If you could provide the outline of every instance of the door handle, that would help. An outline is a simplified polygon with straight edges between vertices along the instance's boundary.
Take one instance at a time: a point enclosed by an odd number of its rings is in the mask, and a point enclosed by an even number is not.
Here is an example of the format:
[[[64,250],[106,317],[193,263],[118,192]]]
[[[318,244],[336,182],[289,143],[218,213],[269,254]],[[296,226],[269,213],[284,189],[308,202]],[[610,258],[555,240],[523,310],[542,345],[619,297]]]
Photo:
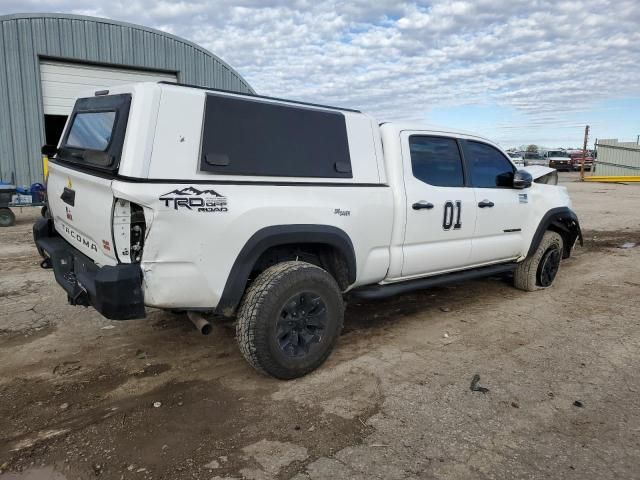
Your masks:
[[[60,199],[67,204],[71,206],[75,206],[75,191],[69,188],[65,187],[64,186],[63,194],[62,192]]]
[[[493,207],[494,205],[494,203],[486,199],[478,203],[478,207],[482,208],[489,207]]]
[[[434,208],[434,204],[424,201],[420,201],[413,204],[412,207],[415,210],[427,209],[431,209]]]

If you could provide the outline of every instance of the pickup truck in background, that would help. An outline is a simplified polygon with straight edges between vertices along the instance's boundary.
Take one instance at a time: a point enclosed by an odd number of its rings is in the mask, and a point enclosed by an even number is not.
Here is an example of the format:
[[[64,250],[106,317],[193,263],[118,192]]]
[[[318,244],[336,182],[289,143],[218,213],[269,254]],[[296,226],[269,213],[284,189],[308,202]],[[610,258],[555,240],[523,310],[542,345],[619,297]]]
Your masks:
[[[568,151],[571,162],[572,169],[575,171],[580,171],[583,157],[583,151],[581,150]],[[584,171],[591,171],[593,164],[593,157],[590,151],[587,151],[586,155],[584,159]]]
[[[573,167],[571,159],[567,151],[563,150],[550,150],[545,153],[543,157],[547,160],[547,164],[550,168],[554,168],[559,171],[571,171]]]
[[[582,234],[565,187],[557,186],[557,172],[541,166],[518,169],[496,143],[468,132],[421,125],[382,123],[360,111],[224,91],[158,83],[141,83],[92,93],[77,100],[59,144],[42,148],[50,156],[48,182],[49,217],[34,224],[34,240],[71,304],[92,307],[109,319],[145,318],[145,307],[185,311],[204,329],[203,311],[236,318],[236,335],[242,354],[256,370],[283,379],[299,377],[319,367],[330,354],[342,329],[346,296],[375,299],[436,285],[498,274],[512,274],[515,287],[530,291],[551,286],[561,264]]]

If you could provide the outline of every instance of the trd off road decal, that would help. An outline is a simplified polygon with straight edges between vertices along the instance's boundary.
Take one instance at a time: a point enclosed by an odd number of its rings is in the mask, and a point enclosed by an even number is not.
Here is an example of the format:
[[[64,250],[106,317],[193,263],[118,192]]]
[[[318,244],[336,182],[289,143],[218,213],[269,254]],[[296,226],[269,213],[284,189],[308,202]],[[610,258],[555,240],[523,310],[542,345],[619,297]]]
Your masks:
[[[228,212],[227,198],[212,190],[199,190],[193,187],[185,187],[187,188],[173,190],[160,196],[159,200],[163,202],[165,206],[176,210],[183,209],[206,213],[223,212]]]

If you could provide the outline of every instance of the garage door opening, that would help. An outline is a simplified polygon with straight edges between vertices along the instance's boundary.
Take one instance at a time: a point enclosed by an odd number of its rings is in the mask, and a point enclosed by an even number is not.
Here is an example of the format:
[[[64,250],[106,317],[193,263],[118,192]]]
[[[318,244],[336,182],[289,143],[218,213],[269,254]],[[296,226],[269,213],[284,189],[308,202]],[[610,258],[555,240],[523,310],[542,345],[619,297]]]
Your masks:
[[[66,115],[62,115],[44,114],[45,134],[45,140],[47,145],[57,145],[61,136],[68,117]]]
[[[114,86],[139,82],[177,81],[176,73],[142,70],[120,67],[111,67],[86,63],[74,63],[43,59],[40,63],[45,133],[46,145],[57,145],[62,134],[67,118],[71,114],[76,99],[83,95],[92,95],[97,90],[107,89]]]

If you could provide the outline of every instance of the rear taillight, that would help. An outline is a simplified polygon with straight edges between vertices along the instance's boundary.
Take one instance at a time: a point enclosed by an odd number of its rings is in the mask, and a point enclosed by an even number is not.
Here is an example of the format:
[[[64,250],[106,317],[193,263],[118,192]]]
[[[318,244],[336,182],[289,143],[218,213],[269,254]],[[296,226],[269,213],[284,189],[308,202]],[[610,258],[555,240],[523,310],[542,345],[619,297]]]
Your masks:
[[[118,260],[122,263],[139,263],[142,259],[146,226],[143,208],[137,204],[121,199],[116,199],[113,211],[113,235],[116,253]]]

